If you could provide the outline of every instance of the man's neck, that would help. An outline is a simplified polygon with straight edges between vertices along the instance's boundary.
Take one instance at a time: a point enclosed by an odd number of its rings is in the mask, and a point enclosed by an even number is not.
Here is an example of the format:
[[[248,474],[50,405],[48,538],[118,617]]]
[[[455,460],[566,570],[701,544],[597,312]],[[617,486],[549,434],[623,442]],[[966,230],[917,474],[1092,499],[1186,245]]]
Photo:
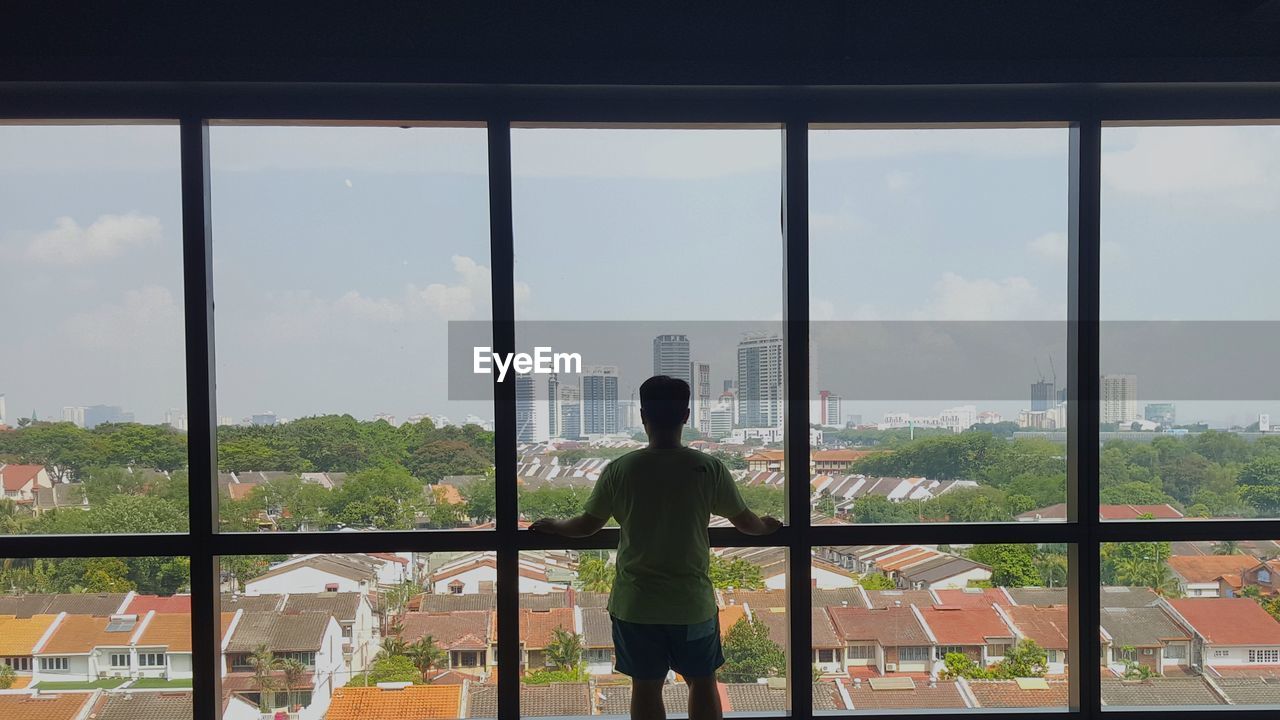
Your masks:
[[[658,437],[652,436],[649,438],[648,449],[677,449],[683,447],[679,435],[671,437]]]

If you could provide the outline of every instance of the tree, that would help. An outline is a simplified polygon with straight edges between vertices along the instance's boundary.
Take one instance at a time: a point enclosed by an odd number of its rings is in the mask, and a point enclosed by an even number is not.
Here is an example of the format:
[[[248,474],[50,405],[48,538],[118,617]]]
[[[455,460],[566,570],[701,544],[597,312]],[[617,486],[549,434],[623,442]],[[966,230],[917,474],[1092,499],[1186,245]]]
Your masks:
[[[348,526],[384,529],[412,529],[414,519],[417,513],[425,508],[421,482],[410,475],[404,468],[389,466],[354,473],[339,487],[332,492],[328,513],[333,519]]]
[[[1120,649],[1123,660],[1124,668],[1123,676],[1126,680],[1147,679],[1153,676],[1154,672],[1150,668],[1139,663],[1133,656],[1135,649],[1133,646],[1123,646]]]
[[[786,658],[782,649],[770,639],[767,625],[756,617],[750,620],[744,617],[736,622],[725,635],[723,644],[724,664],[719,671],[720,681],[728,683],[755,683],[759,678],[782,677],[786,667]]]
[[[1037,586],[1040,582],[1040,575],[1035,564],[1034,546],[1025,544],[987,544],[974,546],[968,554],[969,559],[990,566],[992,570],[992,582],[995,586],[1018,587]]]
[[[712,553],[710,557],[709,573],[713,586],[717,589],[725,589],[732,588],[746,590],[758,590],[764,588],[764,580],[760,567],[741,558],[725,559]]]
[[[861,576],[858,581],[861,586],[867,590],[891,590],[896,588],[894,582],[882,573],[869,573]]]
[[[1261,517],[1280,517],[1280,456],[1268,455],[1252,460],[1241,469],[1238,479],[1241,496]]]
[[[1214,464],[1200,454],[1189,454],[1160,465],[1159,472],[1165,492],[1180,502],[1187,503],[1211,481]]]
[[[1040,585],[1052,588],[1065,586],[1067,579],[1067,563],[1065,555],[1039,555],[1035,560],[1036,568],[1040,578]]]
[[[830,517],[836,516],[836,503],[834,498],[824,492],[814,503],[814,508],[817,512]]]
[[[1227,540],[1214,543],[1214,555],[1232,555],[1239,554],[1240,548],[1239,542],[1234,540]]]
[[[0,690],[8,690],[12,687],[16,679],[16,672],[12,666],[4,664],[0,666]]]
[[[1175,500],[1159,487],[1147,482],[1133,481],[1107,487],[1100,491],[1100,502],[1104,504],[1123,504],[1146,505],[1169,503]]]
[[[580,636],[557,627],[553,631],[553,636],[545,649],[546,658],[557,670],[573,670],[578,669],[582,661],[582,646]]]
[[[419,671],[420,677],[425,679],[427,671],[443,664],[447,661],[447,653],[435,644],[433,637],[429,635],[420,639],[406,648],[406,655]]]
[[[785,511],[785,491],[780,487],[761,485],[739,485],[740,493],[748,507],[758,514],[782,518]]]
[[[574,487],[543,487],[536,490],[520,490],[520,511],[525,518],[540,518],[544,517],[566,519],[582,513],[584,504],[590,494],[589,489]]]
[[[494,475],[492,469],[487,471],[483,479],[472,482],[460,491],[466,504],[465,509],[466,514],[475,523],[479,524],[494,518],[496,505]]]
[[[855,500],[852,511],[855,522],[859,524],[894,523],[911,523],[920,521],[920,502],[914,501],[893,502],[886,497],[879,495],[868,495]]]
[[[253,682],[259,693],[259,710],[264,713],[268,712],[272,707],[268,702],[268,696],[278,688],[278,684],[272,673],[282,668],[282,660],[275,657],[265,644],[259,646],[248,656],[248,661],[253,673]]]
[[[488,457],[483,456],[467,443],[457,440],[446,440],[442,439],[429,441],[414,449],[406,465],[413,475],[429,483],[440,482],[446,475],[456,475],[479,474],[486,472],[492,465],[492,460]]]
[[[287,658],[280,661],[279,666],[282,672],[286,696],[286,702],[291,710],[294,705],[294,687],[303,687],[303,680],[306,674],[306,666],[299,660],[292,658]]]
[[[606,593],[611,591],[616,574],[616,567],[600,557],[583,556],[579,561],[577,585],[582,589],[589,592]]]
[[[998,674],[1005,678],[1032,677],[1043,677],[1047,671],[1047,653],[1035,641],[1028,639],[1021,639],[1007,651],[1003,660],[998,663]]]
[[[357,686],[373,686],[379,683],[406,683],[422,684],[423,676],[410,658],[402,655],[379,656],[372,664],[367,672],[353,677],[349,684]]]

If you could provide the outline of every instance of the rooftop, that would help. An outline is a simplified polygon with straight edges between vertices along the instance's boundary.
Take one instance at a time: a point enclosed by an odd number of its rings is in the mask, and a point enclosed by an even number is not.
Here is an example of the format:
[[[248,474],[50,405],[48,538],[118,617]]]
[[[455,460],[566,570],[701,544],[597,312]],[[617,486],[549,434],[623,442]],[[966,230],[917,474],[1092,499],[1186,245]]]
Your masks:
[[[335,689],[325,720],[424,720],[459,717],[462,687],[455,684],[436,685],[412,685],[404,688],[390,689],[375,687],[344,687]]]
[[[1004,609],[1012,621],[1019,633],[1034,641],[1045,649],[1067,650],[1068,645],[1068,614],[1066,606],[1041,607],[1037,606],[1012,606]]]
[[[0,716],[6,720],[72,720],[78,717],[83,709],[93,696],[88,693],[65,693],[33,695],[24,694],[0,695]]]
[[[921,614],[939,645],[985,645],[991,638],[1013,638],[1013,633],[995,610],[990,605],[985,608],[977,607],[937,607],[920,609]]]
[[[1135,607],[1133,608],[1101,608],[1101,627],[1111,636],[1113,645],[1117,647],[1148,647],[1160,645],[1162,641],[1190,639],[1190,634],[1180,626],[1160,607]]]
[[[294,615],[281,615],[273,612],[247,611],[242,614],[226,647],[227,653],[252,653],[262,644],[274,653],[313,651],[320,649],[332,618],[323,613],[305,613]]]
[[[1220,577],[1231,574],[1239,574],[1258,565],[1261,560],[1249,555],[1172,555],[1166,560],[1172,570],[1189,583],[1213,583]]]
[[[846,641],[874,641],[886,646],[919,645],[932,645],[931,641],[924,628],[920,625],[912,608],[906,606],[877,609],[851,608],[829,608],[835,631]]]
[[[95,720],[188,720],[192,719],[192,692],[115,692],[106,694],[101,698],[91,717]]]
[[[1204,679],[1199,677],[1154,677],[1142,680],[1102,679],[1102,699],[1104,705],[1123,706],[1188,706],[1225,704]]]
[[[1016,680],[966,680],[966,684],[979,707],[1002,708],[1066,707],[1068,703],[1068,682],[1064,680],[1046,680],[1044,689],[1023,689]]]
[[[1211,645],[1280,645],[1280,624],[1254,601],[1247,598],[1184,598],[1168,600],[1169,605],[1198,633]]]

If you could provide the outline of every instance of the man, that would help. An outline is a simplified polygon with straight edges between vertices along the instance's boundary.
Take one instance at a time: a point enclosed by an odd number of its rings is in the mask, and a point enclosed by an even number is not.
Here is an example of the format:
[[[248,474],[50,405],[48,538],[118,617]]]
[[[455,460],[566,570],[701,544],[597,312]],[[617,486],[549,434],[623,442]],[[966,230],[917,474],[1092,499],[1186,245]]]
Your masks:
[[[621,527],[615,580],[609,602],[618,671],[632,677],[631,717],[636,720],[664,719],[662,688],[669,669],[681,674],[689,686],[689,719],[718,720],[722,715],[714,674],[723,663],[716,602],[709,574],[708,523],[711,513],[728,518],[742,533],[765,536],[782,526],[776,518],[758,516],[746,506],[727,468],[718,460],[681,444],[682,429],[689,416],[690,387],[685,381],[667,376],[654,376],[640,385],[641,415],[649,445],[612,461],[604,470],[580,516],[565,520],[540,519],[530,527],[534,531],[574,538],[592,536],[613,516]]]

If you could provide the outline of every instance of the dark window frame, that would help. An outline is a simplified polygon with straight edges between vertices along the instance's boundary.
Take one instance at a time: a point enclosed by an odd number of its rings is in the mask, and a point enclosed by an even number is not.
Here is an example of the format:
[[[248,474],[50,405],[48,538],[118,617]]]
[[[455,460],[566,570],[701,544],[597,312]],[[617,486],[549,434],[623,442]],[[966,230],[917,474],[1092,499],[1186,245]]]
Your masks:
[[[602,548],[616,545],[616,530],[577,542],[546,538],[517,529],[514,384],[495,384],[496,528],[486,531],[222,534],[217,530],[212,285],[208,128],[211,120],[277,124],[312,120],[474,124],[488,127],[491,253],[495,352],[514,352],[514,286],[510,132],[512,122],[680,124],[780,124],[783,128],[783,218],[787,391],[787,475],[808,478],[808,128],[815,124],[940,125],[1054,123],[1070,127],[1068,314],[1068,521],[1064,523],[847,526],[808,526],[808,482],[791,482],[787,491],[792,523],[772,537],[750,538],[730,529],[711,529],[711,544],[721,547],[768,545],[788,547],[791,577],[806,578],[810,548],[824,545],[991,542],[1068,543],[1071,637],[1069,710],[1058,714],[1075,719],[1101,715],[1100,674],[1091,670],[1102,649],[1098,628],[1099,543],[1120,541],[1265,539],[1280,537],[1280,520],[1100,523],[1098,516],[1097,452],[1080,452],[1098,446],[1098,410],[1099,226],[1101,131],[1104,122],[1189,123],[1265,121],[1280,118],[1280,83],[1202,84],[790,87],[465,86],[272,83],[0,83],[0,122],[167,122],[180,124],[190,476],[209,480],[191,483],[189,532],[163,536],[0,536],[0,557],[136,556],[153,554],[158,540],[167,552],[192,558],[192,601],[193,621],[194,718],[214,720],[220,708],[218,559],[222,554],[490,549],[498,556],[499,720],[514,720],[519,714],[518,550],[555,547]],[[811,654],[793,649],[789,662],[791,715],[812,715]],[[788,583],[790,607],[805,608],[811,601],[809,582]],[[810,638],[810,613],[788,614],[791,637]],[[1163,710],[1107,709],[1107,717],[1157,720]],[[1266,718],[1270,710],[1233,709],[1233,718]],[[1029,720],[1045,713],[1038,710],[1000,714]]]

